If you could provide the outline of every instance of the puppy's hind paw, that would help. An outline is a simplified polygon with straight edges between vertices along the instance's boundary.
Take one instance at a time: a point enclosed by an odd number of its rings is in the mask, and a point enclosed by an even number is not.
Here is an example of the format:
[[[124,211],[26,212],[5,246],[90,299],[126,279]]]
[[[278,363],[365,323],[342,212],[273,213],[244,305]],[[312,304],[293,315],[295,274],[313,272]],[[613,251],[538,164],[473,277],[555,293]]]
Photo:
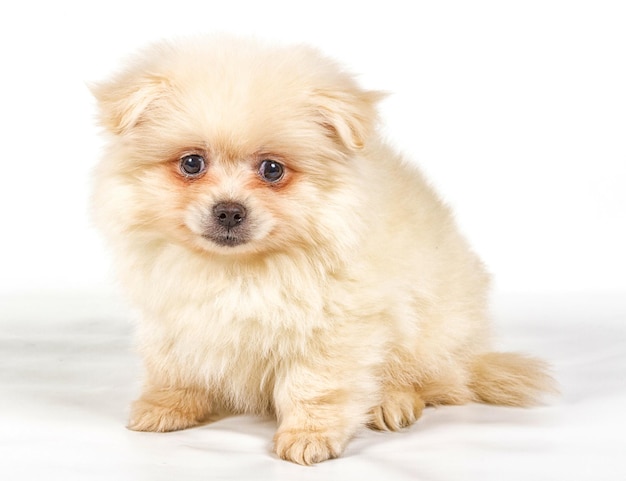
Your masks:
[[[419,419],[425,406],[424,402],[421,398],[414,390],[402,390],[386,392],[382,403],[371,410],[370,415],[370,420],[368,427],[375,430],[386,431],[397,431],[411,425]]]

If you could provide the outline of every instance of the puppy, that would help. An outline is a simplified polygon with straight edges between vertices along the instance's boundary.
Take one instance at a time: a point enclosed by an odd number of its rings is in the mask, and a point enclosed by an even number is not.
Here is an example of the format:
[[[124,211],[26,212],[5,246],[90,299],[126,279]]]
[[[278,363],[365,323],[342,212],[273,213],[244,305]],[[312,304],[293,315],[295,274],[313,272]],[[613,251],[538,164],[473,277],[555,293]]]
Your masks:
[[[95,174],[94,208],[97,222],[111,246],[123,286],[141,315],[138,330],[139,349],[145,365],[145,383],[141,396],[132,406],[129,429],[140,431],[173,431],[201,425],[221,413],[272,413],[279,420],[273,448],[280,457],[303,465],[339,456],[356,431],[365,425],[378,430],[398,430],[417,421],[425,406],[477,402],[517,406],[529,405],[552,384],[542,362],[521,355],[491,352],[486,301],[489,279],[484,267],[455,227],[451,214],[417,169],[382,141],[376,130],[379,93],[364,90],[334,62],[308,47],[267,46],[249,39],[203,37],[156,44],[139,53],[114,78],[92,87],[109,143]]]

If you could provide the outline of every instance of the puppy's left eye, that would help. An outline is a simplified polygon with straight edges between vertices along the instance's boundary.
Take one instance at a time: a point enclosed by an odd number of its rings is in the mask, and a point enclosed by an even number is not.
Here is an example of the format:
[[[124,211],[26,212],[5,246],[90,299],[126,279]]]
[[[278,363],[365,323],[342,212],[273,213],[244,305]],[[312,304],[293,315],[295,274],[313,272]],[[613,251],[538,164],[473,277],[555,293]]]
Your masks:
[[[284,166],[276,161],[269,159],[267,159],[262,161],[259,167],[259,174],[261,178],[267,182],[272,183],[278,182],[284,175]]]

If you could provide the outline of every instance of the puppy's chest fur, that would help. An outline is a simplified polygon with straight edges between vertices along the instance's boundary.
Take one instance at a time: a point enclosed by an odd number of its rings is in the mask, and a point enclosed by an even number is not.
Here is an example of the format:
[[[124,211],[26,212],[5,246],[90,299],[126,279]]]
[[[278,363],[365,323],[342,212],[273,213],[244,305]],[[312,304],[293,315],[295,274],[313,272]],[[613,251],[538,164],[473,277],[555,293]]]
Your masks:
[[[154,308],[144,308],[139,331],[139,345],[146,362],[165,375],[164,382],[178,383],[183,375],[187,384],[207,386],[222,393],[231,408],[248,411],[250,406],[263,406],[269,403],[275,378],[282,368],[294,360],[310,356],[315,339],[329,330],[330,326],[325,315],[327,282],[309,269],[287,265],[277,265],[267,269],[250,272],[236,272],[218,269],[208,264],[199,268],[178,270],[174,265],[169,271],[177,275],[164,278],[152,276],[142,285],[150,290]]]

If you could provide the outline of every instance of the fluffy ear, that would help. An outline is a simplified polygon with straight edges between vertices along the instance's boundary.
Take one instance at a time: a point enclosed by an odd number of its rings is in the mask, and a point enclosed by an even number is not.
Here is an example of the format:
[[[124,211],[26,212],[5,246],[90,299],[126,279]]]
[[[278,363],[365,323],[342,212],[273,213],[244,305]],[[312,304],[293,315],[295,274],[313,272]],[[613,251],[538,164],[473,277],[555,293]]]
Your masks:
[[[89,85],[92,93],[98,102],[100,110],[100,120],[103,126],[115,134],[122,134],[128,131],[141,122],[142,116],[156,99],[163,95],[166,89],[166,84],[161,78],[150,76],[138,77],[128,74],[107,82]]]
[[[316,97],[317,107],[322,118],[320,123],[326,128],[330,130],[332,135],[338,138],[345,147],[352,151],[356,151],[362,149],[375,126],[377,119],[376,103],[385,96],[384,92],[351,90],[343,91],[326,91],[318,91]]]

